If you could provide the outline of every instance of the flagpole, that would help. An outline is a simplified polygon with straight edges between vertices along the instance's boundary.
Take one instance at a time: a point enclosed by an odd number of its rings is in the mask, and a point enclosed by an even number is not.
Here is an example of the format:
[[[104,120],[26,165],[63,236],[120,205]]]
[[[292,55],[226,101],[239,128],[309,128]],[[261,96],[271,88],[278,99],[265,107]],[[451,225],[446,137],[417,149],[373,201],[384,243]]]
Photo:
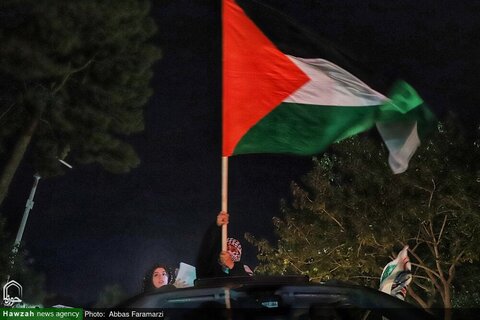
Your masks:
[[[228,212],[228,157],[224,156],[222,156],[222,199],[221,210],[224,212]],[[227,247],[227,225],[223,223],[222,228],[222,251],[226,251]]]
[[[222,177],[221,206],[223,212],[228,212],[228,156],[222,156]],[[224,39],[225,39],[225,27],[224,23],[225,13],[225,7],[226,5],[225,0],[221,0],[222,37],[222,43]],[[222,251],[227,251],[227,224],[222,224]],[[224,289],[225,299],[225,305],[227,310],[230,311],[231,307],[230,291],[229,287]],[[225,79],[222,75],[222,123],[224,127],[225,125],[223,118],[225,113],[224,104],[225,91],[224,87],[225,83]],[[222,44],[222,70],[225,66],[225,44],[223,42]],[[232,313],[228,311],[227,315],[227,319],[232,319]],[[225,137],[222,137],[222,142],[224,141]],[[224,144],[221,145],[224,147]]]
[[[222,155],[222,192],[221,190],[222,197],[221,202],[222,200],[221,208],[223,212],[228,212],[228,157]],[[227,251],[227,224],[222,224],[222,251]],[[225,301],[226,309],[231,309],[230,292],[229,288],[225,288],[224,291],[225,297]],[[229,313],[228,319],[231,319],[231,314]]]

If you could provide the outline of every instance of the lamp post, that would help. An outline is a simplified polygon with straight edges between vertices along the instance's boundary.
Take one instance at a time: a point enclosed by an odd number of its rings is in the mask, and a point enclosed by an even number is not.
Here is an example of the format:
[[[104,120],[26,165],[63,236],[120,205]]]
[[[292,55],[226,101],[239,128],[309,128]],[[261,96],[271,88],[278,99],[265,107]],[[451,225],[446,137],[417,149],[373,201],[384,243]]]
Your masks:
[[[18,230],[15,242],[13,248],[12,252],[14,256],[16,254],[20,245],[21,241],[29,214],[30,210],[32,209],[34,205],[34,201],[33,200],[35,195],[39,180],[41,179],[41,177],[37,172],[34,176],[34,182],[28,199],[26,203],[24,212],[20,226]]]
[[[15,257],[18,251],[23,235],[28,218],[30,210],[34,207],[34,201],[33,201],[39,181],[42,177],[37,173],[35,173],[34,178],[35,179],[28,199],[26,203],[24,212],[21,223],[18,230],[16,238],[12,250],[12,254],[10,264],[11,262],[11,268],[13,268],[14,262]],[[62,159],[58,159],[61,163],[71,169],[73,167]],[[7,275],[7,282],[9,281],[10,275]]]
[[[34,182],[28,199],[26,203],[24,212],[20,226],[17,233],[16,239],[13,246],[12,250],[12,254],[10,262],[10,268],[13,268],[16,254],[17,254],[21,241],[29,214],[30,210],[33,208],[34,202],[33,200],[35,195],[39,180],[42,178],[37,172],[34,176]],[[10,271],[7,277],[6,282],[10,281]]]

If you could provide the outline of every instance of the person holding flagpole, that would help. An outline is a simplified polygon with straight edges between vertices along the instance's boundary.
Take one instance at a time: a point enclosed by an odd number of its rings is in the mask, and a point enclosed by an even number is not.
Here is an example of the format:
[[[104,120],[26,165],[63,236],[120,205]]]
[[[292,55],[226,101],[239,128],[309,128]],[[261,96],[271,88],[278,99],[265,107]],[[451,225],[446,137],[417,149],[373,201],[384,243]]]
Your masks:
[[[216,222],[209,227],[203,238],[197,258],[196,266],[197,270],[197,277],[200,278],[223,277],[228,276],[246,276],[253,275],[253,273],[249,267],[243,264],[241,260],[242,251],[242,247],[240,243],[237,239],[231,238],[227,238],[227,251],[221,250],[221,230],[223,225],[227,225],[229,222],[229,214],[223,210],[217,215]]]

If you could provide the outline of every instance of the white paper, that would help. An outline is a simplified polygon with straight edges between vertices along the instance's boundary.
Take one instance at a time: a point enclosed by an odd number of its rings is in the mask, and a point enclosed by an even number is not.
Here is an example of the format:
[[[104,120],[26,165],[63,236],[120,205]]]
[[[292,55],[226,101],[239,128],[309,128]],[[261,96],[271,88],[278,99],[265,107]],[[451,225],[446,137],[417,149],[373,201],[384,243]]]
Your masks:
[[[195,267],[185,263],[181,262],[180,263],[180,264],[175,283],[185,282],[185,287],[191,287],[194,285],[194,281],[196,278],[196,269]]]

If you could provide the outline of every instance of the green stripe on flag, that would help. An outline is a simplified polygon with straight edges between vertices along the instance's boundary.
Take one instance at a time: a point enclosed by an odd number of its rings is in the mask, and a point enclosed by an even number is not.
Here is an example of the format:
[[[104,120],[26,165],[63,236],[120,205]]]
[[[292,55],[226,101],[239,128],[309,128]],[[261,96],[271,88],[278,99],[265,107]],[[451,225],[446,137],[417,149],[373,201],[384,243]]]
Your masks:
[[[301,155],[310,155],[318,153],[326,149],[330,144],[371,128],[378,117],[379,106],[359,107],[323,106],[289,103],[282,103],[252,128],[248,132],[240,141],[234,150],[234,154],[263,153],[281,153]]]
[[[371,106],[323,106],[285,102],[281,104],[249,130],[238,143],[233,154],[269,153],[280,153],[300,155],[312,155],[323,151],[331,144],[372,128],[376,123],[403,122],[417,122],[420,137],[429,130],[436,117],[423,105],[423,101],[413,88],[404,81],[398,81],[393,87],[389,96],[390,100],[383,105]]]
[[[412,86],[400,79],[399,81],[395,82],[388,95],[390,100],[381,106],[379,116],[377,122],[382,123],[409,121],[417,121],[418,133],[420,137],[424,137],[429,132],[430,132],[436,123],[436,117],[425,104],[423,100]]]

